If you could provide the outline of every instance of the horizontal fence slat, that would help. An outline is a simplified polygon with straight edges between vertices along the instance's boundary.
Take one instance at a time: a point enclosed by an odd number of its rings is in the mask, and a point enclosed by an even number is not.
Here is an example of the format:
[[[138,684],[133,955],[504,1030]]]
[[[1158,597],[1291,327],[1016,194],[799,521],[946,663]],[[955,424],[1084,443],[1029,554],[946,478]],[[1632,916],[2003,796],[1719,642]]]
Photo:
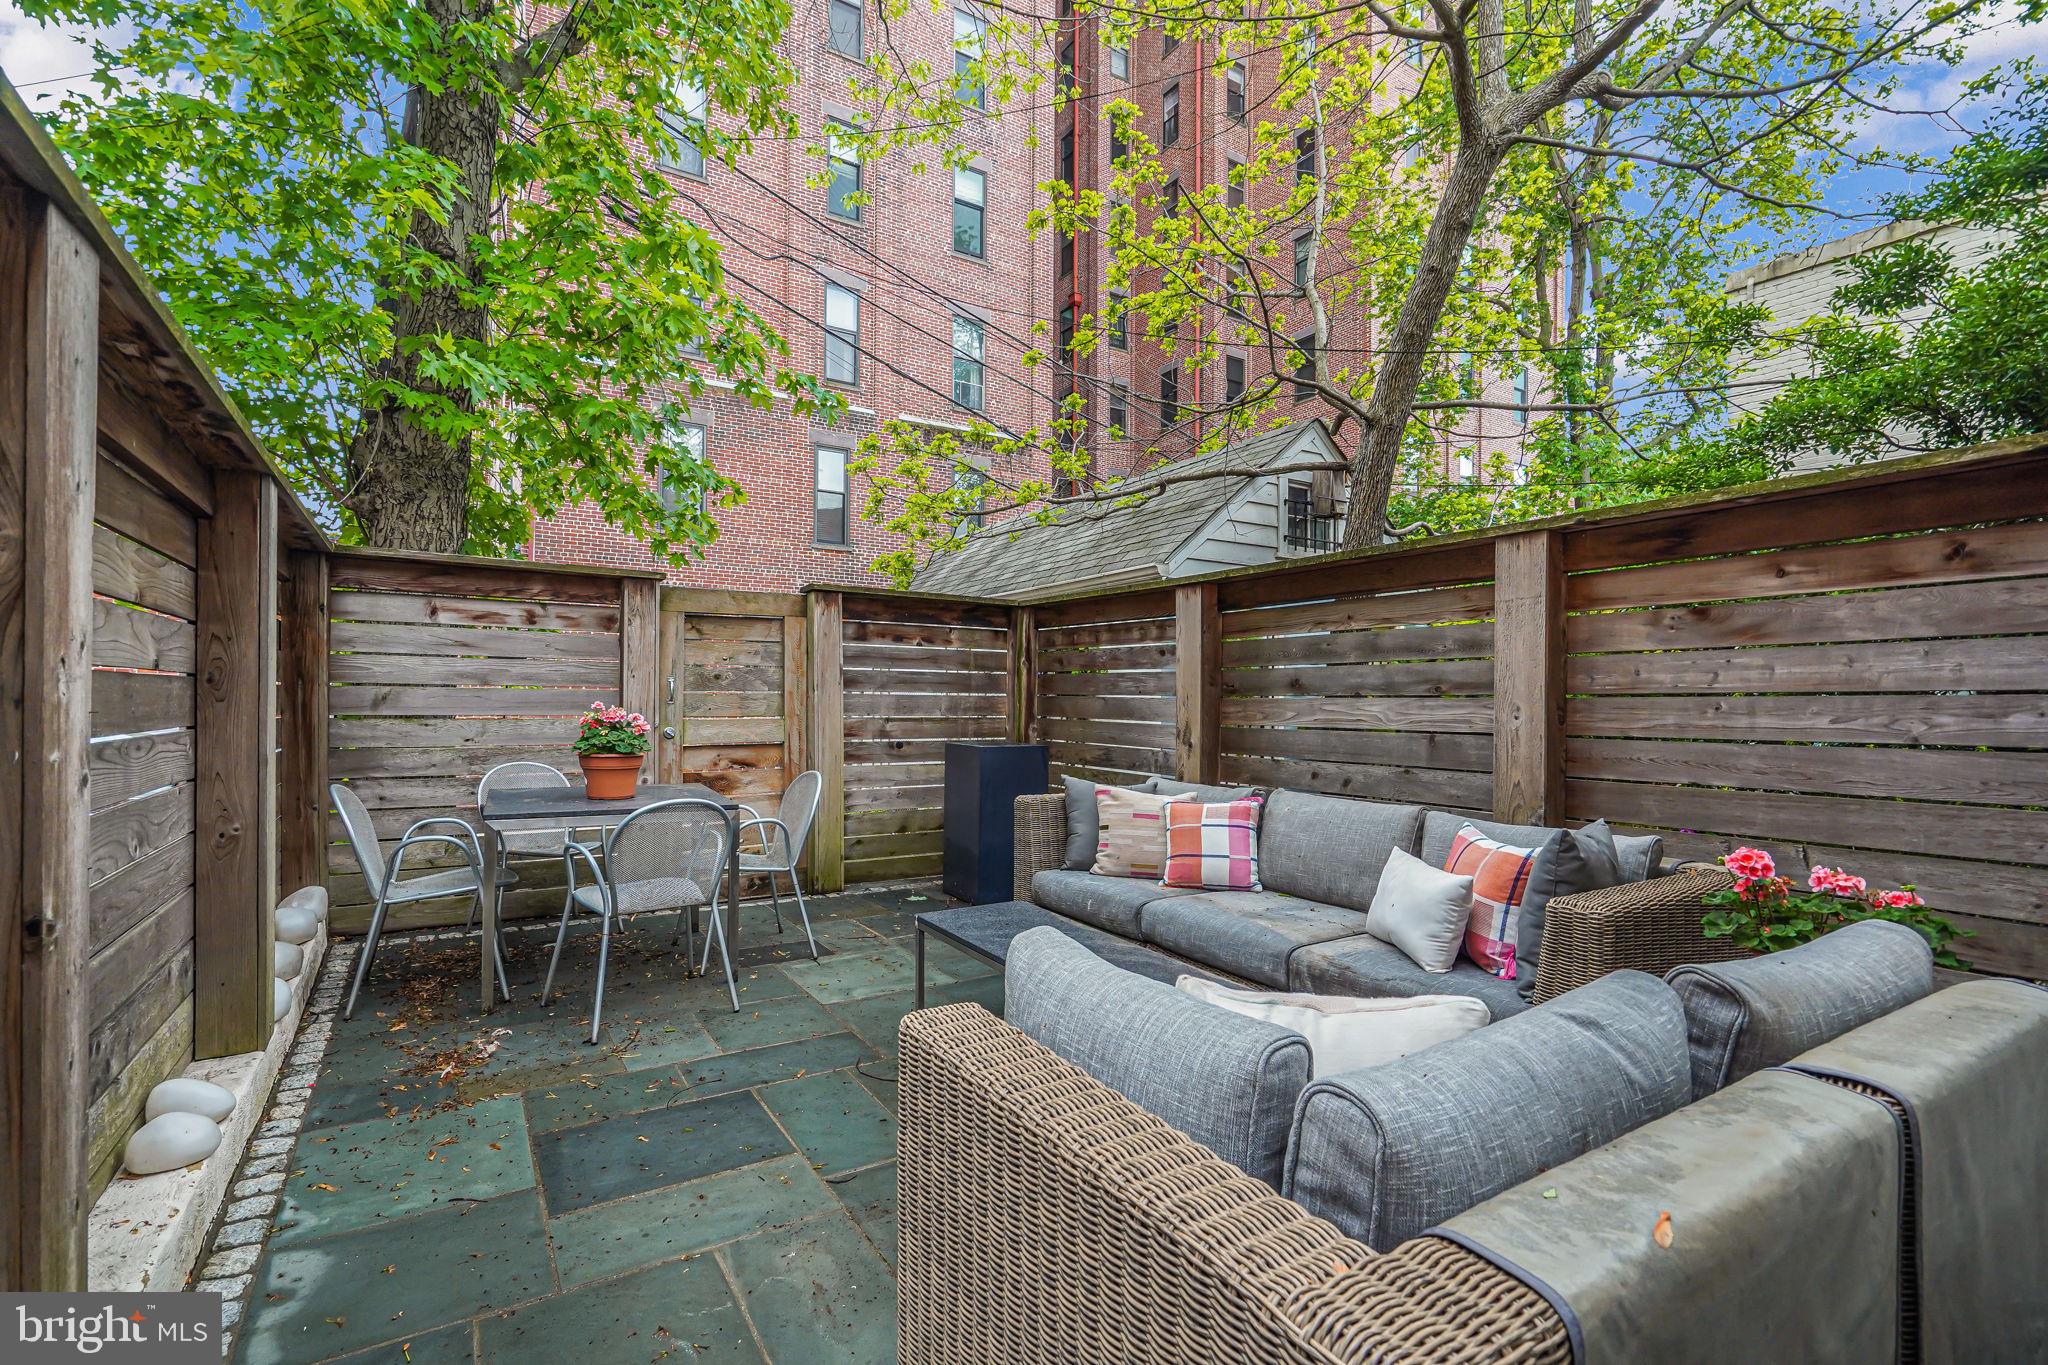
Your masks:
[[[620,648],[616,631],[605,633],[447,625],[338,620],[331,625],[330,648],[337,653],[396,654],[411,656],[465,656],[507,659],[586,659],[619,662]]]
[[[93,527],[93,591],[157,611],[187,619],[197,618],[197,577],[192,569],[105,527]]]
[[[2039,687],[2048,675],[2048,635],[1967,639],[1573,656],[1567,660],[1567,687],[1571,692],[1688,694],[1723,692],[1924,692],[1948,689],[1978,691],[2018,690]]]
[[[197,659],[196,627],[191,621],[142,610],[104,598],[95,598],[93,605],[92,663],[97,668],[132,669],[193,673]]]
[[[1490,734],[1456,734],[1401,731],[1222,727],[1219,750],[1228,755],[1445,769],[1490,773],[1493,762],[1493,741]]]
[[[1670,784],[1881,797],[1909,795],[1917,799],[2020,805],[2048,801],[2048,753],[1997,752],[1681,741],[1572,739],[1565,741],[1566,771],[1572,776]]]
[[[1474,697],[1290,698],[1240,697],[1225,694],[1219,709],[1224,726],[1295,725],[1358,729],[1426,730],[1450,732],[1491,733],[1495,710],[1491,698]]]
[[[1574,615],[1567,622],[1567,649],[1576,653],[1818,643],[1937,638],[2041,631],[2048,622],[2048,578],[2026,578],[1886,589],[1806,597]]]
[[[519,686],[580,687],[617,695],[621,670],[616,659],[489,659],[423,655],[335,653],[328,663],[332,683],[456,687],[498,685],[515,681]]]
[[[336,630],[347,622],[512,628],[522,628],[556,632],[592,632],[616,636],[622,618],[618,606],[515,601],[457,596],[338,590],[330,594],[330,609]]]
[[[1476,810],[1490,809],[1493,798],[1492,774],[1486,773],[1257,757],[1246,755],[1225,755],[1220,766],[1227,784],[1284,787],[1371,800]]]
[[[89,808],[97,810],[109,807],[155,789],[193,780],[195,769],[193,732],[187,729],[91,742],[88,751]]]
[[[1676,718],[1670,701],[1659,697],[1595,696],[1568,699],[1564,726],[1569,735],[1713,738],[2002,747],[2048,747],[2048,693],[1979,696],[1887,694],[1832,696],[1692,697]]]
[[[1442,622],[1469,622],[1492,615],[1496,593],[1492,583],[1456,587],[1338,597],[1272,607],[1222,611],[1219,621],[1225,640],[1255,636],[1296,634],[1307,631],[1341,631]]]
[[[596,700],[616,705],[618,694],[616,682],[609,689],[571,688],[382,686],[368,685],[336,686],[330,689],[330,709],[334,714],[347,716],[406,715],[441,717],[576,716]]]
[[[1222,675],[1226,696],[1427,696],[1489,694],[1493,688],[1494,671],[1491,659],[1399,663],[1226,669]]]

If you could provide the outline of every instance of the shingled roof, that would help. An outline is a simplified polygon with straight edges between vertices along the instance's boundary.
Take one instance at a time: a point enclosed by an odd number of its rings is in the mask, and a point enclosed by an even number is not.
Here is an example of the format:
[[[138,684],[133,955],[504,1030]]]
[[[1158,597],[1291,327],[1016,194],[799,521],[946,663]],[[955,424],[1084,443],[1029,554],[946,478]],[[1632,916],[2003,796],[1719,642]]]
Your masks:
[[[1314,419],[1255,435],[1209,453],[1163,464],[1126,480],[1122,487],[1133,494],[1155,489],[1135,505],[1110,501],[1070,508],[1049,524],[1022,519],[979,531],[957,550],[937,554],[914,574],[910,588],[940,594],[1023,601],[1039,600],[1082,586],[1130,586],[1163,580],[1175,555],[1248,491],[1253,480],[1312,433],[1330,439]],[[1181,476],[1206,469],[1216,470],[1217,477],[1162,483],[1161,475]]]

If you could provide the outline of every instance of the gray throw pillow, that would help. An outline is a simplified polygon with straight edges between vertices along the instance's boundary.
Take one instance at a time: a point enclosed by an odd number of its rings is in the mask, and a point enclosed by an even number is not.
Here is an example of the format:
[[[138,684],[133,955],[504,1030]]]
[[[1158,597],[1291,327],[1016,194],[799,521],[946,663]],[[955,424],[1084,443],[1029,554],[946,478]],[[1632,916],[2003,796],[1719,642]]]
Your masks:
[[[1094,865],[1100,837],[1095,791],[1099,783],[1092,779],[1064,776],[1067,836],[1063,866],[1066,870],[1087,871]],[[1113,784],[1130,790],[1155,794],[1163,792],[1189,793],[1206,802],[1241,799],[1256,789],[1212,787],[1157,775],[1130,784]]]
[[[1581,828],[1556,830],[1538,853],[1531,866],[1529,885],[1522,902],[1516,932],[1516,986],[1523,999],[1533,999],[1547,905],[1552,898],[1620,885],[1626,880],[1621,869],[1615,839],[1604,819]]]
[[[1622,884],[1630,884],[1646,880],[1656,874],[1656,870],[1663,857],[1661,835],[1614,835],[1614,841],[1622,874]]]

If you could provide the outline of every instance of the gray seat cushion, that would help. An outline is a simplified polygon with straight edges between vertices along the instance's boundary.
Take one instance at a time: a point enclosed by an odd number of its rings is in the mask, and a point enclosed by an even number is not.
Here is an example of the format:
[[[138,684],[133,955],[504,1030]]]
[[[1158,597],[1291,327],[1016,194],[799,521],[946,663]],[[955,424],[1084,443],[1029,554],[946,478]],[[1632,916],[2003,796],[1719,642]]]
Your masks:
[[[1306,945],[1363,934],[1367,916],[1361,912],[1313,902],[1271,891],[1219,891],[1200,893],[1147,907],[1142,924],[1145,940],[1163,950],[1248,980],[1285,989],[1287,982],[1291,954]]]
[[[1140,878],[1098,876],[1085,871],[1047,870],[1035,873],[1030,887],[1034,903],[1091,925],[1135,940],[1140,938],[1140,910],[1147,902],[1196,894],[1193,890],[1161,887],[1158,883]]]
[[[1294,1104],[1310,1073],[1310,1049],[1298,1033],[1217,1008],[1167,985],[1112,967],[1055,929],[1042,927],[1018,935],[1009,949],[1004,982],[1006,1019],[1016,1028],[1247,1173],[1278,1187]]]
[[[1269,890],[1362,912],[1368,910],[1382,870],[1395,847],[1414,854],[1421,834],[1422,808],[1279,790],[1265,803],[1260,830],[1261,883]]]
[[[1683,1106],[1690,1098],[1684,1015],[1673,990],[1646,973],[1615,973],[1515,1017],[1381,1066],[1321,1078],[1306,1087],[1298,1104],[1287,1157],[1284,1194],[1381,1252],[1520,1183]]]
[[[1868,921],[1844,927],[1806,944],[1772,954],[1726,962],[1678,966],[1666,975],[1683,1005],[1689,1024],[1693,1092],[1701,1098],[1762,1068],[1780,1064],[1930,993],[1933,982],[1932,953],[1925,940],[1909,927],[1882,921]]]
[[[1288,990],[1351,997],[1409,997],[1428,994],[1465,995],[1481,1000],[1496,1022],[1529,1009],[1531,1004],[1518,993],[1517,982],[1499,979],[1462,956],[1447,973],[1428,973],[1397,947],[1376,937],[1360,936],[1305,947],[1291,957]]]

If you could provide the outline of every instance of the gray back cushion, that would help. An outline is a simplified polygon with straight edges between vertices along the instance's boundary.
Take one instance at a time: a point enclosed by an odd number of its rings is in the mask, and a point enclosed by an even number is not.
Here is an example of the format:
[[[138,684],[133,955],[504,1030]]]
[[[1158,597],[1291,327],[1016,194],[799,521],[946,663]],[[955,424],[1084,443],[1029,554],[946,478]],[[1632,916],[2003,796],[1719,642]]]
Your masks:
[[[1369,909],[1382,870],[1395,847],[1414,854],[1421,831],[1423,811],[1419,806],[1384,804],[1279,789],[1265,804],[1260,829],[1260,870],[1263,887],[1308,900],[1364,911]]]
[[[1760,1069],[1782,1063],[1930,993],[1933,982],[1932,952],[1924,938],[1907,926],[1882,921],[1867,921],[1842,928],[1804,945],[1765,955],[1719,963],[1683,965],[1665,977],[1681,999],[1688,1023],[1693,1091],[1703,1097]]]
[[[1067,836],[1064,866],[1067,870],[1087,871],[1093,866],[1099,845],[1099,822],[1095,794],[1098,783],[1092,779],[1064,776],[1063,783],[1066,801]],[[1256,789],[1247,787],[1231,788],[1184,782],[1174,778],[1154,775],[1136,782],[1111,784],[1142,792],[1188,792],[1204,802],[1215,802],[1242,798]]]
[[[1512,846],[1540,849],[1558,832],[1554,827],[1507,824],[1452,812],[1429,810],[1425,816],[1419,857],[1432,867],[1441,868],[1459,831],[1468,823],[1488,837]]]
[[[1019,935],[1011,944],[1005,970],[1005,1012],[1008,1023],[1241,1169],[1278,1188],[1295,1101],[1310,1076],[1310,1047],[1300,1034],[1221,1009],[1161,983],[1111,966],[1052,927],[1041,927]]]
[[[1614,839],[1622,875],[1622,885],[1646,880],[1655,874],[1663,855],[1663,843],[1660,835],[1627,835],[1615,834]]]
[[[1680,1107],[1690,1099],[1685,1017],[1672,990],[1647,973],[1617,972],[1534,1009],[1379,1067],[1320,1078],[1300,1097],[1288,1153],[1284,1194],[1381,1252],[1522,1182]]]

